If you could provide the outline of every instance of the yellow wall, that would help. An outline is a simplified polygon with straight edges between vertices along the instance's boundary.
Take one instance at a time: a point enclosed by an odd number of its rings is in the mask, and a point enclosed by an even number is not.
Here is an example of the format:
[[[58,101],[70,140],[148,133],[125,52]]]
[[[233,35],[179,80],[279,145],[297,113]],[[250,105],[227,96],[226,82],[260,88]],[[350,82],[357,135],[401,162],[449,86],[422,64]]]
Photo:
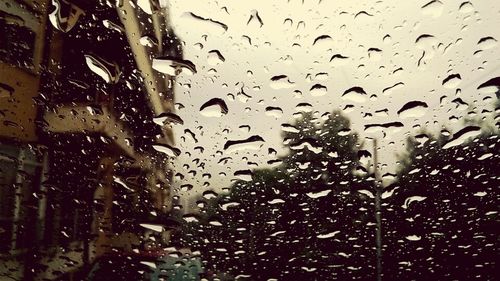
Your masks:
[[[38,95],[39,80],[39,76],[1,62],[0,63],[0,83],[8,85],[15,89],[10,96],[5,90],[0,95],[0,126],[0,138],[13,138],[25,142],[32,142],[37,140],[35,132],[35,125],[34,121],[36,116],[37,107],[35,105],[33,98]],[[12,125],[6,124],[11,123]]]
[[[9,13],[22,17],[25,21],[25,24],[33,30],[36,35],[33,58],[34,69],[30,70],[10,65],[0,60],[0,83],[7,85],[15,89],[11,94],[0,88],[0,138],[4,138],[15,139],[24,142],[32,142],[37,141],[35,130],[35,120],[37,109],[33,98],[37,96],[40,82],[40,78],[39,74],[45,40],[45,36],[46,16],[49,0],[26,0],[22,1],[29,6],[24,10],[17,0],[7,0],[0,8],[7,9]]]

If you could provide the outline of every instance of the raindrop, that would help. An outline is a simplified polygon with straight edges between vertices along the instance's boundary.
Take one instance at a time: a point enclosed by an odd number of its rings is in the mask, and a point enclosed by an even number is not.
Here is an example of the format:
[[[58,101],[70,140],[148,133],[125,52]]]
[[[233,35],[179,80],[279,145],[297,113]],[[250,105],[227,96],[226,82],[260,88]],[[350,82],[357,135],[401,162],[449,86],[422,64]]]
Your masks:
[[[153,224],[145,223],[141,223],[140,226],[147,229],[152,230],[156,232],[162,232],[164,230],[164,226],[163,225]]]
[[[400,130],[400,129],[404,127],[403,123],[399,122],[388,122],[390,123],[375,124],[371,124],[365,125],[365,132],[370,133],[378,132],[380,131],[389,130],[389,132],[396,132]]]
[[[416,118],[423,117],[426,113],[428,106],[425,102],[419,101],[412,101],[407,103],[396,113],[398,114],[400,118],[404,119],[409,118]]]
[[[74,79],[68,79],[68,82],[73,85],[82,89],[86,90],[90,88],[90,85],[82,81]]]
[[[212,50],[208,52],[207,62],[211,65],[216,65],[224,62],[225,60],[224,56],[217,50]]]
[[[360,174],[358,175],[364,176],[368,174],[368,171],[365,167],[361,166],[357,166],[355,170],[355,173]]]
[[[441,132],[440,133],[444,136],[449,136],[452,134],[447,130],[441,130]]]
[[[446,143],[443,147],[443,149],[447,149],[453,147],[463,144],[467,139],[478,136],[481,132],[481,128],[477,126],[467,126],[459,131],[453,135],[452,139]]]
[[[157,151],[165,154],[171,157],[175,157],[180,155],[181,153],[180,149],[173,147],[167,144],[155,144],[151,146]]]
[[[432,35],[427,34],[423,34],[418,37],[415,42],[416,46],[421,49],[426,49],[435,45],[437,42],[436,38]]]
[[[239,171],[235,171],[233,175],[234,175],[234,177],[243,181],[251,181],[252,179],[253,174],[251,170],[237,170]]]
[[[281,118],[283,114],[283,110],[281,108],[277,107],[273,107],[269,106],[270,107],[266,107],[265,112],[265,113],[267,116],[271,116],[275,118]]]
[[[343,129],[342,129],[338,131],[338,135],[341,136],[346,136],[350,134],[351,133],[351,129],[347,128]]]
[[[247,36],[248,35],[243,35],[242,37],[243,41],[249,45],[253,44],[252,43],[252,41],[251,37]]]
[[[286,89],[291,88],[293,87],[295,83],[290,81],[287,75],[279,75],[277,76],[273,76],[270,81],[270,87],[273,89]]]
[[[468,103],[464,102],[461,98],[457,98],[453,100],[452,99],[452,103],[456,104],[456,108],[459,110],[466,110],[468,107],[469,106]]]
[[[6,84],[0,82],[0,98],[4,98],[11,97],[14,92],[14,88]]]
[[[496,93],[500,90],[500,77],[495,77],[481,84],[477,89],[481,91],[483,93],[491,94]]]
[[[139,39],[139,43],[143,46],[152,47],[156,45],[156,41],[152,38],[149,36],[144,36]]]
[[[399,82],[389,87],[383,89],[382,93],[385,95],[390,95],[395,90],[403,88],[405,84],[403,82]]]
[[[228,30],[228,26],[220,21],[214,20],[210,18],[205,18],[197,15],[191,12],[187,12],[182,15],[182,16],[186,18],[190,19],[196,22],[199,22],[203,24],[203,26],[207,25],[213,27],[213,28],[221,31],[224,32]]]
[[[80,16],[84,14],[83,10],[77,6],[66,1],[62,1],[62,3],[58,0],[52,0],[52,4],[55,8],[53,12],[49,14],[49,20],[54,27],[60,31],[65,32],[69,32],[76,24]],[[62,11],[69,11],[67,16],[63,17],[61,14]],[[62,7],[62,5],[69,6],[70,7]]]
[[[261,28],[264,24],[263,21],[259,15],[257,10],[253,10],[252,9],[251,14],[247,22],[247,25],[253,24],[257,25]]]
[[[210,220],[209,223],[210,225],[217,226],[223,226],[223,225],[220,221],[214,220]],[[224,250],[225,252],[225,249]]]
[[[153,262],[145,261],[141,261],[140,263],[149,267],[153,269],[156,269],[157,268],[155,263]]]
[[[165,125],[167,123],[180,124],[180,125],[184,124],[184,121],[177,115],[173,113],[169,112],[165,112],[153,118],[153,122],[161,126]]]
[[[198,42],[199,43],[195,43],[194,46],[196,49],[201,50],[205,47],[204,46],[203,44]]]
[[[298,128],[292,125],[288,124],[282,124],[281,126],[281,130],[285,132],[295,133],[299,133],[301,131]]]
[[[286,202],[282,199],[278,198],[275,199],[271,200],[267,202],[268,204],[273,205],[278,204],[282,204]]]
[[[121,26],[109,20],[104,20],[102,21],[104,26],[109,29],[112,30],[119,32],[124,32],[124,28]]]
[[[390,190],[385,191],[381,194],[381,198],[384,199],[391,197],[398,188],[399,187],[396,187]]]
[[[313,106],[309,103],[300,103],[296,105],[295,108],[297,112],[305,112],[303,113],[311,112],[313,110]]]
[[[498,43],[496,39],[492,37],[483,37],[485,38],[481,38],[478,42],[477,45],[480,50],[485,50],[494,48],[497,44]]]
[[[386,181],[391,181],[395,179],[396,178],[396,174],[390,173],[386,173],[382,175],[382,179]]]
[[[246,132],[250,132],[251,128],[249,125],[241,125],[238,127],[241,131]]]
[[[373,61],[380,61],[382,58],[382,50],[377,48],[372,48],[368,49],[368,57]]]
[[[192,75],[196,73],[196,67],[191,61],[167,56],[168,57],[161,57],[153,59],[152,68],[162,73],[172,76],[176,76],[181,72],[185,72],[188,74]]]
[[[317,238],[322,239],[326,239],[331,238],[338,234],[339,233],[341,232],[337,230],[338,231],[335,231],[327,233],[317,235]]]
[[[133,191],[133,189],[132,189],[121,179],[119,177],[113,176],[113,180],[116,184],[117,183],[129,191]]]
[[[219,194],[211,190],[207,190],[209,191],[204,191],[203,194],[203,198],[207,199],[208,200],[216,198],[218,195]]]
[[[295,143],[290,145],[290,149],[293,150],[302,150],[306,148],[310,151],[316,154],[321,153],[323,150],[322,146],[315,139],[311,138],[305,138],[300,140]]]
[[[196,134],[194,133],[189,129],[185,129],[184,132],[185,135],[187,139],[189,139],[195,143],[198,143],[198,139],[196,138]]]
[[[315,84],[310,88],[310,92],[311,96],[317,97],[326,95],[327,91],[327,87],[320,84]]]
[[[454,89],[455,88],[459,85],[461,81],[461,77],[460,74],[452,74],[445,78],[442,83],[443,87],[450,89]]]
[[[424,15],[428,15],[433,17],[434,18],[441,16],[443,9],[443,3],[437,0],[435,0],[428,3],[421,7],[421,10]]]
[[[121,73],[118,65],[114,63],[110,63],[99,57],[90,55],[84,55],[85,57],[86,63],[90,70],[99,76],[107,83],[117,83],[119,79]]]
[[[201,115],[205,116],[206,117],[220,117],[227,114],[228,113],[228,109],[227,105],[224,100],[223,100],[219,98],[212,98],[201,106],[199,110]]]
[[[410,241],[417,241],[421,240],[421,237],[416,235],[408,235],[410,236],[406,236],[406,239]]]
[[[425,134],[420,134],[415,136],[415,140],[420,144],[424,144],[426,142],[431,138],[427,137],[429,136]]]
[[[333,41],[333,39],[328,35],[321,35],[314,39],[313,44],[313,46],[323,46],[328,47]]]
[[[306,25],[307,24],[303,21],[299,21],[297,24],[297,28],[296,28],[297,30],[301,29],[305,29]]]
[[[222,210],[227,211],[228,209],[228,208],[232,207],[236,207],[240,205],[240,203],[236,202],[225,202],[227,203],[220,204],[220,206]]]
[[[183,184],[180,186],[180,190],[183,191],[188,191],[192,190],[194,186],[191,184]]]
[[[330,61],[333,66],[341,66],[346,65],[349,61],[349,57],[344,56],[340,54],[336,54],[331,57]]]
[[[199,218],[195,215],[189,214],[185,215],[184,214],[183,219],[187,222],[189,223],[193,222],[197,223],[199,222]]]
[[[389,34],[385,35],[383,38],[383,42],[387,44],[391,42],[392,38]]]
[[[371,199],[375,198],[375,197],[372,192],[371,192],[368,190],[358,190],[358,193],[362,194],[369,197],[369,198],[373,198]]]
[[[487,192],[481,191],[477,192],[472,195],[478,197],[483,197],[487,195]]]
[[[143,12],[144,11],[146,14],[151,15],[152,13],[151,4],[149,0],[137,0],[137,6],[139,6]]]
[[[346,113],[349,113],[354,111],[355,107],[355,106],[351,104],[347,104],[342,110]]]
[[[321,73],[317,73],[315,76],[315,79],[318,80],[324,81],[327,80],[329,75],[327,74],[329,73],[322,72]]]
[[[367,95],[363,88],[359,87],[355,86],[357,87],[353,87],[345,91],[342,95],[342,99],[347,100],[354,102],[361,103],[365,102],[367,99]]]
[[[493,154],[491,153],[486,153],[484,154],[477,158],[477,159],[481,161],[489,158],[493,156]]]
[[[307,272],[313,272],[317,270],[317,268],[302,266],[301,269],[302,269]]]
[[[326,190],[311,192],[306,193],[307,196],[312,199],[315,199],[327,196],[332,190],[330,189],[326,189]]]
[[[365,150],[359,150],[358,153],[358,158],[360,162],[365,163],[369,163],[367,162],[371,159],[372,155],[369,151]]]
[[[252,99],[252,96],[248,95],[244,90],[244,89],[243,85],[240,90],[236,95],[241,102],[244,103],[245,103]],[[231,100],[234,100],[234,98],[231,98]],[[249,107],[245,108],[248,109],[249,109]]]
[[[388,111],[388,109],[382,109],[380,110],[376,110],[375,112],[375,116],[381,117],[385,117],[389,116]]]
[[[373,17],[373,15],[368,13],[369,12],[363,11],[361,11],[357,13],[354,17],[354,19],[363,19]]]
[[[469,13],[474,11],[474,7],[471,2],[463,2],[459,7],[459,12],[464,13]]]
[[[256,150],[260,148],[263,144],[264,143],[264,139],[258,135],[254,135],[246,139],[240,140],[230,140],[226,142],[223,149],[229,152],[233,152],[241,150],[251,149]]]

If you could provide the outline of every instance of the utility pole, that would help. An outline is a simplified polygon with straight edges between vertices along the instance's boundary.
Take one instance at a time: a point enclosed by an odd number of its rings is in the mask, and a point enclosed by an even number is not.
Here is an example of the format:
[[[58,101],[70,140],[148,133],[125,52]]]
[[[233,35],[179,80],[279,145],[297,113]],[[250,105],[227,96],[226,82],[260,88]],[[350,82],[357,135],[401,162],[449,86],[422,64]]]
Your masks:
[[[374,178],[375,202],[375,208],[376,230],[376,273],[377,281],[381,281],[382,279],[382,234],[381,227],[382,229],[381,216],[381,195],[382,191],[381,186],[379,182],[378,167],[377,144],[377,139],[373,139],[373,162],[374,168],[373,172]]]

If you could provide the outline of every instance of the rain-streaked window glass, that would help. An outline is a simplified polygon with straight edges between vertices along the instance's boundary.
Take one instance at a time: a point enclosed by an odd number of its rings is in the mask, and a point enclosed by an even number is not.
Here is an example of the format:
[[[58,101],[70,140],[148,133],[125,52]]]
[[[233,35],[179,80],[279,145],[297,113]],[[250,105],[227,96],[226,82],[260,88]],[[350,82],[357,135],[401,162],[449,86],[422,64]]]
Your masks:
[[[444,280],[497,280],[498,251],[500,111],[500,2],[492,0],[339,1],[321,0],[233,1],[155,0],[0,0],[0,280]]]

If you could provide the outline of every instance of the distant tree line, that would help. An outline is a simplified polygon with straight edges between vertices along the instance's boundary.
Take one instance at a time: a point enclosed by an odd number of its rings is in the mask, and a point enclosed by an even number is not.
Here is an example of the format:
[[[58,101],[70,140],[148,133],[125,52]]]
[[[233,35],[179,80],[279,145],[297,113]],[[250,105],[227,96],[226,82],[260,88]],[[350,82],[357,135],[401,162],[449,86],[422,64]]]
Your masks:
[[[376,280],[376,271],[374,186],[377,179],[368,165],[361,165],[360,158],[370,159],[371,154],[361,148],[357,133],[351,132],[349,120],[337,110],[318,118],[307,112],[293,124],[284,125],[283,141],[290,153],[278,159],[276,168],[254,170],[251,181],[236,181],[228,193],[201,200],[205,205],[201,214],[186,220],[174,238],[174,242],[199,250],[207,272],[223,273],[240,280]],[[399,169],[392,184],[384,188],[382,203],[382,280],[495,280],[495,263],[498,258],[498,193],[500,175],[498,126],[483,130],[479,136],[462,144],[444,149],[445,144],[453,137],[441,135],[437,137],[425,132],[415,137],[408,137],[405,153],[399,157]]]

